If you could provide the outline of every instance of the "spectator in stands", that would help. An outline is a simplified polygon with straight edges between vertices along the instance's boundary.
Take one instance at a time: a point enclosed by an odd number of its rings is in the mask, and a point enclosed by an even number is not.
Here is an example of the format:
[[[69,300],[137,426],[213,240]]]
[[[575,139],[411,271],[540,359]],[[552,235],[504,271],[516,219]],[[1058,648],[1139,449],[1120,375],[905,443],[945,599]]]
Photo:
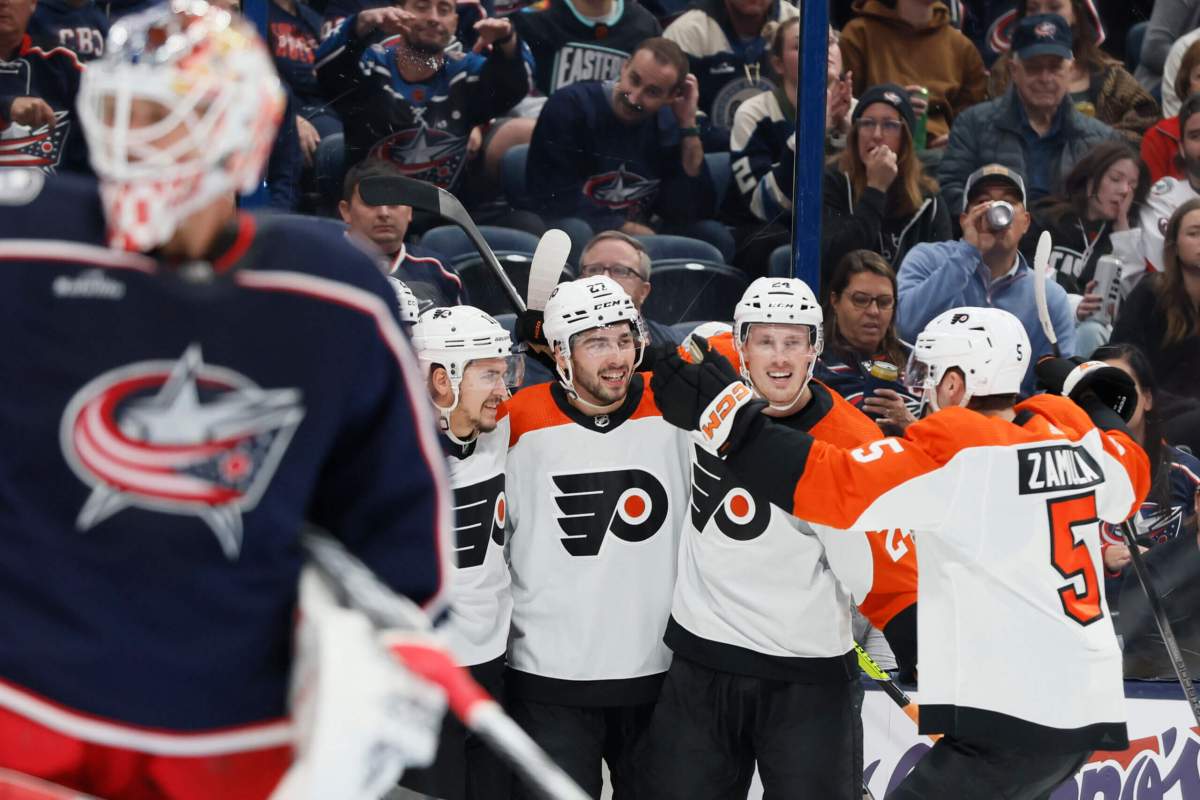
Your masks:
[[[530,56],[506,19],[485,19],[476,23],[478,52],[447,56],[446,50],[457,22],[454,0],[403,0],[396,6],[366,10],[346,18],[323,43],[318,54],[317,75],[324,92],[344,120],[348,166],[369,157],[395,163],[410,177],[427,181],[454,192],[470,206],[465,183],[469,136],[473,128],[503,114],[524,97],[529,87]],[[393,47],[367,44],[375,32],[398,36]],[[423,219],[414,226],[423,229],[433,223]],[[490,47],[490,55],[480,55]]]
[[[93,0],[38,0],[28,27],[28,32],[34,44],[45,50],[61,47],[73,51],[82,63],[102,56],[109,27],[108,18]]]
[[[1161,118],[1158,103],[1117,60],[1101,51],[1099,47],[1099,20],[1093,16],[1095,7],[1083,0],[1017,0],[1017,23],[1027,15],[1056,14],[1065,19],[1071,27],[1073,60],[1067,79],[1069,95],[1077,110],[1110,126],[1136,145],[1147,130]],[[1001,56],[992,66],[989,77],[989,96],[998,98],[1005,93],[1011,81],[1011,53]]]
[[[691,73],[698,79],[700,92],[699,107],[708,117],[715,132],[705,141],[713,151],[728,149],[720,140],[727,141],[738,105],[761,92],[775,90],[781,78],[772,64],[769,49],[772,29],[764,31],[768,23],[778,23],[797,16],[797,7],[783,0],[700,0],[668,26],[663,36],[678,44],[687,55]]]
[[[942,312],[958,306],[994,307],[1006,310],[1022,320],[1034,352],[1021,394],[1032,395],[1035,385],[1033,367],[1040,357],[1052,353],[1052,346],[1039,324],[1032,271],[1018,247],[1030,224],[1023,179],[1016,172],[996,163],[979,168],[967,178],[963,211],[959,219],[964,236],[958,241],[917,244],[906,256],[898,274],[899,298],[898,326],[902,339],[912,342],[929,321]],[[1062,354],[1069,356],[1075,353],[1075,325],[1066,292],[1053,281],[1046,286],[1049,312]],[[1006,227],[994,229],[985,216],[991,206],[1002,201],[1012,205],[1012,220]]]
[[[1078,113],[1068,95],[1068,83],[1073,56],[1071,28],[1059,15],[1035,15],[1022,18],[1013,37],[1014,57],[1008,62],[1013,84],[1006,95],[970,108],[955,120],[948,147],[937,172],[944,199],[953,207],[960,207],[966,176],[988,162],[1004,164],[1025,177],[1030,201],[1035,201],[1061,188],[1063,178],[1083,155],[1099,142],[1118,136],[1109,126]]]
[[[831,27],[829,32],[827,62],[826,119],[826,155],[831,156],[841,152],[845,148],[851,122],[850,117],[857,102],[853,94],[853,76],[845,70],[840,45],[840,35]],[[797,69],[784,75],[784,86],[791,85],[789,97],[792,101],[794,122],[795,93],[799,75],[798,70],[799,35],[797,30],[795,37],[796,63]],[[772,46],[772,54],[776,59],[781,57]]]
[[[597,231],[620,230],[631,235],[680,233],[713,242],[729,259],[733,250],[732,238],[723,226],[709,219],[715,212],[714,186],[707,172],[696,120],[698,97],[697,79],[687,73],[687,58],[673,41],[658,37],[643,41],[623,68],[617,83],[582,82],[561,89],[551,96],[539,116],[530,147],[526,174],[530,200],[549,225],[566,230],[574,242],[588,241]]]
[[[296,109],[295,120],[301,151],[305,164],[311,167],[317,144],[326,136],[342,132],[341,120],[323,95],[315,71],[315,58],[320,42],[321,17],[306,4],[295,0],[269,0],[267,7],[268,45],[281,78],[291,92]]]
[[[1174,116],[1168,116],[1148,131],[1142,142],[1141,155],[1149,170],[1151,180],[1155,182],[1164,177],[1183,178],[1185,174],[1180,153],[1181,133],[1177,102]],[[1174,82],[1174,90],[1183,99],[1200,92],[1200,37],[1187,48],[1181,60]],[[1166,104],[1164,91],[1164,109]]]
[[[939,194],[936,181],[926,175],[912,138],[916,120],[905,89],[895,84],[883,84],[869,88],[857,101],[847,148],[824,172],[822,283],[827,283],[834,268],[846,254],[862,248],[878,252],[892,268],[898,267],[907,252],[917,243],[949,240],[953,236],[950,212]]]
[[[1175,210],[1188,200],[1200,197],[1200,95],[1192,95],[1184,104],[1179,116],[1181,135],[1177,150],[1183,169],[1183,178],[1165,177],[1154,183],[1141,210],[1139,227],[1126,232],[1114,233],[1112,237],[1113,250],[1126,266],[1121,280],[1127,291],[1142,277],[1145,269],[1160,271],[1165,270],[1164,235],[1168,222]]]
[[[584,246],[580,257],[578,274],[580,278],[607,275],[619,284],[628,294],[639,312],[651,290],[652,263],[644,245],[636,239],[619,231],[605,231],[596,235]],[[651,339],[651,345],[676,345],[678,338],[668,325],[649,318],[643,313],[642,318]]]
[[[1148,27],[1144,37],[1138,66],[1135,72],[1137,78],[1146,89],[1152,91],[1159,86],[1163,73],[1166,58],[1172,45],[1181,34],[1200,28],[1200,0],[1155,0]]]
[[[376,198],[370,191],[372,183],[385,182],[399,173],[393,166],[384,162],[366,160],[349,169],[344,181],[343,196],[338,208],[349,234],[379,253],[380,269],[387,275],[402,281],[416,296],[422,311],[430,307],[462,304],[467,301],[461,278],[451,269],[445,266],[434,253],[422,253],[404,242],[412,219],[413,208],[402,205],[389,205]]]
[[[1175,209],[1166,226],[1162,251],[1163,268],[1161,273],[1150,274],[1140,281],[1122,305],[1112,333],[1111,342],[1136,344],[1146,354],[1163,389],[1188,398],[1200,399],[1200,198],[1191,198]]]
[[[62,48],[46,50],[34,45],[26,31],[37,0],[4,0],[4,13],[0,13],[0,61],[5,65],[0,71],[0,141],[19,139],[25,143],[4,145],[5,165],[35,167],[48,171],[62,170],[91,173],[86,148],[75,108],[75,100],[83,67],[73,53]]]
[[[850,252],[841,259],[830,280],[824,303],[824,348],[813,375],[886,428],[886,433],[897,434],[915,420],[912,411],[919,403],[902,383],[902,374],[908,359],[906,348],[896,335],[895,310],[898,291],[896,273],[878,253],[864,249]]]
[[[986,99],[986,72],[979,52],[967,37],[952,26],[947,6],[935,0],[855,0],[853,7],[858,16],[847,24],[841,33],[841,49],[846,69],[852,73],[855,95],[861,95],[867,87],[887,83],[901,84],[912,94],[917,114],[928,113],[926,147],[937,148],[946,145],[953,120],[969,107]],[[919,92],[923,88],[929,92],[927,98]]]
[[[1191,70],[1182,70],[1182,63],[1185,55],[1192,45],[1200,40],[1200,27],[1178,38],[1172,46],[1167,58],[1163,74],[1161,90],[1163,117],[1170,117],[1177,114],[1183,100],[1198,89],[1189,87],[1189,84],[1200,85],[1200,80],[1193,76],[1190,81],[1180,84],[1179,77],[1181,69],[1185,74],[1196,69],[1196,62],[1193,60]],[[1188,87],[1181,92],[1179,86]]]
[[[1086,357],[1098,346],[1108,341],[1112,320],[1095,319],[1105,301],[1096,291],[1094,276],[1098,259],[1113,252],[1111,234],[1130,231],[1146,198],[1150,184],[1146,169],[1130,146],[1118,140],[1099,144],[1077,163],[1065,180],[1065,192],[1045,199],[1033,209],[1031,231],[1023,238],[1022,249],[1027,258],[1032,258],[1041,231],[1050,231],[1054,243],[1050,263],[1075,308],[1078,353]]]

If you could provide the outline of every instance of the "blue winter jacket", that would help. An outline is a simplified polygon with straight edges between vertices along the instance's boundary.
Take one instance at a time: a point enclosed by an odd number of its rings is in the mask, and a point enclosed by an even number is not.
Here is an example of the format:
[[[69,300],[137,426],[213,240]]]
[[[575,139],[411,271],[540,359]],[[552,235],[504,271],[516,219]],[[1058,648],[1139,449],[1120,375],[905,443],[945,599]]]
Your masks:
[[[898,332],[903,340],[911,343],[930,321],[943,311],[960,306],[993,307],[1009,311],[1021,320],[1028,334],[1033,352],[1030,367],[1022,384],[1022,396],[1033,395],[1035,384],[1033,366],[1039,358],[1052,352],[1052,346],[1042,330],[1037,313],[1032,269],[1018,252],[1019,265],[1015,274],[992,281],[979,249],[963,240],[917,244],[907,253],[898,273]],[[1075,324],[1066,292],[1052,279],[1046,285],[1048,307],[1062,356],[1075,355]]]

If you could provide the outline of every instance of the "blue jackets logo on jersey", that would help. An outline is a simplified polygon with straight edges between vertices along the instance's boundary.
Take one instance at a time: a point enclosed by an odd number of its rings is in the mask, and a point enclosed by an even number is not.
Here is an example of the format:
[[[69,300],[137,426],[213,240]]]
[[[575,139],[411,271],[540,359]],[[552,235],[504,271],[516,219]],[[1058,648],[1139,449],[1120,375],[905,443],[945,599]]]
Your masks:
[[[648,179],[627,170],[623,164],[617,171],[594,175],[585,182],[582,193],[597,205],[612,209],[635,209],[650,202],[657,193],[660,183],[658,179]]]
[[[16,124],[11,125],[0,134],[0,167],[33,167],[50,170],[58,166],[61,160],[63,144],[70,129],[67,111],[55,111],[55,124],[52,128],[45,126],[30,132],[23,126]]]
[[[422,126],[406,129],[386,137],[376,144],[369,157],[378,158],[393,164],[406,176],[431,183],[443,188],[451,187],[463,166],[466,154],[466,138],[440,129]]]
[[[263,389],[238,372],[204,364],[200,347],[193,343],[177,361],[144,361],[106,372],[78,391],[67,405],[60,427],[60,442],[68,464],[92,492],[77,517],[77,527],[84,532],[127,507],[199,517],[211,528],[227,559],[236,559],[242,544],[242,513],[253,509],[265,491],[304,413],[299,389]]]
[[[561,512],[557,520],[565,536],[561,541],[565,549],[573,556],[598,556],[606,534],[610,532],[621,540],[632,543],[645,541],[659,531],[667,517],[668,497],[663,484],[651,473],[638,469],[619,469],[607,471],[550,476],[560,493],[554,499]]]

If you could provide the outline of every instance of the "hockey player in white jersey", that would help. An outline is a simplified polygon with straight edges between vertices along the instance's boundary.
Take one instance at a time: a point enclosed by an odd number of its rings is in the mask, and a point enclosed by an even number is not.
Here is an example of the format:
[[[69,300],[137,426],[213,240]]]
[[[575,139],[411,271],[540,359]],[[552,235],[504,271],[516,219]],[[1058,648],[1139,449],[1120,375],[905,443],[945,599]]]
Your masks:
[[[1073,401],[1046,394],[1015,404],[1030,353],[1028,337],[1018,319],[999,309],[955,308],[934,319],[918,337],[909,374],[934,413],[908,427],[903,437],[882,439],[849,451],[773,422],[749,403],[725,402],[734,370],[717,354],[693,366],[673,357],[656,365],[654,387],[668,419],[692,429],[716,416],[703,438],[726,456],[725,463],[741,480],[782,507],[820,523],[851,530],[892,523],[912,526],[920,537],[919,634],[922,732],[945,734],[890,797],[1041,800],[1078,769],[1094,749],[1119,750],[1127,746],[1121,660],[1101,583],[1099,520],[1120,523],[1138,508],[1150,485],[1147,460],[1110,407],[1132,407],[1133,382],[1105,366],[1077,372],[1066,383]]]
[[[558,285],[544,311],[544,332],[554,351],[559,381],[524,388],[507,404],[511,431],[506,485],[510,503],[508,549],[514,604],[507,687],[512,716],[592,797],[601,797],[603,760],[608,764],[616,800],[641,796],[635,756],[671,657],[661,639],[670,609],[679,535],[688,508],[688,437],[663,420],[648,386],[648,375],[636,373],[647,338],[630,297],[610,278],[601,275]]]
[[[665,639],[674,655],[646,740],[646,770],[651,796],[659,800],[718,800],[746,798],[756,761],[766,796],[858,800],[862,795],[861,685],[851,630],[851,598],[830,563],[838,558],[872,560],[873,549],[885,553],[875,572],[884,573],[892,561],[881,541],[869,542],[865,535],[835,534],[829,544],[808,524],[743,487],[719,456],[696,443],[692,449],[692,498],[680,548],[679,573]],[[762,411],[780,423],[847,448],[880,438],[880,428],[836,393],[810,377],[822,344],[822,310],[810,288],[798,279],[760,278],[752,283],[734,309],[734,331],[708,340],[736,364],[750,388],[769,404]],[[916,558],[908,547],[889,574],[875,575],[881,593],[901,583],[907,606],[870,601],[864,607],[891,613],[872,618],[882,627],[912,628],[916,589]],[[877,541],[892,533],[871,534]],[[871,564],[856,570],[871,573]]]
[[[472,306],[453,306],[426,310],[412,330],[412,340],[440,421],[442,448],[448,458],[453,494],[456,568],[452,573],[449,617],[442,628],[460,665],[469,667],[473,676],[494,697],[503,698],[504,655],[507,645],[512,606],[509,575],[502,548],[506,515],[505,469],[509,427],[501,405],[523,378],[524,357],[514,353],[510,335],[493,317]],[[508,797],[508,772],[494,754],[456,720],[446,718],[436,763],[426,770],[406,773],[401,785],[446,800],[503,800]]]

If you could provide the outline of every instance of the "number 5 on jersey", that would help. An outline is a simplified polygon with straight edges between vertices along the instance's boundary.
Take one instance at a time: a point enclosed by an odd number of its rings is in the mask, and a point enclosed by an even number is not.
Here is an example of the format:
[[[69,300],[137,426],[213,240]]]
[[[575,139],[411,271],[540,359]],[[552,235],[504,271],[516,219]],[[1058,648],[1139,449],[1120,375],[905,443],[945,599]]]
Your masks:
[[[1102,618],[1099,584],[1093,560],[1086,544],[1076,538],[1074,528],[1099,524],[1095,494],[1089,491],[1083,494],[1047,500],[1047,507],[1051,541],[1051,563],[1062,577],[1070,581],[1058,589],[1065,614],[1084,627]],[[1075,578],[1083,578],[1084,590],[1079,592]]]

